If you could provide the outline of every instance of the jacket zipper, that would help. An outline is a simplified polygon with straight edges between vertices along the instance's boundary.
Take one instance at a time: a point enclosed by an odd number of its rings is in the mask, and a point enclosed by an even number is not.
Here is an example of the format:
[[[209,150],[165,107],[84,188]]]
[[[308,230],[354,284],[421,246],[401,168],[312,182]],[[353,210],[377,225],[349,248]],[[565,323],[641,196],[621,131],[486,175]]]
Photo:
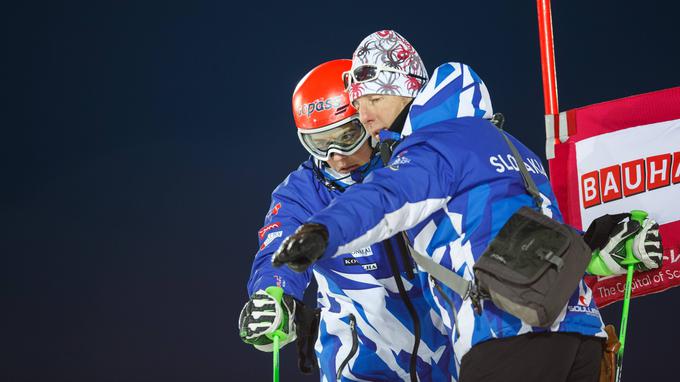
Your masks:
[[[349,318],[350,322],[349,324],[352,335],[352,346],[348,355],[343,361],[340,366],[337,372],[336,380],[340,380],[344,369],[346,367],[350,360],[355,354],[358,348],[358,336],[356,330],[356,320],[354,315],[350,313]]]
[[[404,303],[411,317],[414,327],[414,344],[410,358],[409,371],[411,382],[418,382],[417,371],[417,356],[421,335],[421,330],[419,318],[415,309],[408,295],[404,286],[396,259],[396,256],[390,239],[388,239],[383,241],[389,262],[400,296]],[[399,235],[395,236],[396,240],[403,240],[402,236]],[[405,247],[405,243],[399,243],[401,247]],[[407,268],[409,264],[405,263],[403,267]]]
[[[457,317],[457,312],[456,308],[454,304],[444,292],[442,288],[435,278],[430,275],[429,277],[433,284],[447,304],[451,307],[455,329],[457,337],[460,337],[459,327]]]
[[[415,274],[413,270],[414,266],[413,261],[411,257],[410,251],[407,245],[408,239],[405,232],[402,232],[401,235],[395,236],[400,252],[406,273],[409,280],[413,280],[415,278]]]

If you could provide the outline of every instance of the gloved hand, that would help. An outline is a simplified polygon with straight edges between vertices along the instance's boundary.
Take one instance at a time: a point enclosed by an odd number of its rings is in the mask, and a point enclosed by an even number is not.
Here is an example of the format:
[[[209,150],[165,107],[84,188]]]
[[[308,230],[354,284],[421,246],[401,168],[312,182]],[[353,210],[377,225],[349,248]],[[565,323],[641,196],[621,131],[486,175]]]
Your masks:
[[[505,122],[505,118],[503,114],[501,113],[496,113],[491,117],[490,122],[493,124],[498,128],[502,130]]]
[[[294,319],[295,315],[296,303],[294,298],[284,294],[280,305],[274,297],[264,290],[258,290],[253,294],[240,313],[239,322],[240,337],[246,343],[254,345],[255,348],[261,351],[269,352],[273,352],[273,340],[266,336],[279,328],[288,336],[280,341],[279,346],[280,348],[296,339],[296,331]]]
[[[620,263],[626,258],[625,243],[628,239],[633,238],[633,254],[636,259],[641,261],[634,266],[636,271],[646,271],[660,267],[662,263],[662,246],[660,237],[658,231],[659,228],[658,223],[651,219],[645,219],[642,225],[638,222],[634,220],[627,219],[621,221],[614,226],[599,253],[601,259],[613,274],[625,274],[627,271],[627,266]]]
[[[327,247],[328,239],[328,231],[324,225],[313,223],[307,223],[300,226],[293,234],[286,238],[272,257],[272,263],[276,268],[286,263],[291,270],[298,272],[303,272],[323,255]]]
[[[650,219],[645,219],[640,232],[635,237],[633,245],[633,253],[637,259],[641,261],[640,263],[636,264],[636,269],[643,271],[659,268],[662,264],[663,252],[663,248],[660,235],[659,234],[659,227],[658,223]]]

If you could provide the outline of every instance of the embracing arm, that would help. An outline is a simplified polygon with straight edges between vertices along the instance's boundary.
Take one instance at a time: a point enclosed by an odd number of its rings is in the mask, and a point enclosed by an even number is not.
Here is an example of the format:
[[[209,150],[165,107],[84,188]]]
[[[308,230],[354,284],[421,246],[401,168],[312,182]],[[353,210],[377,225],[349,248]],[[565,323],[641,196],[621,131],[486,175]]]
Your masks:
[[[274,264],[278,266],[286,262],[300,272],[321,256],[329,258],[341,253],[348,253],[388,238],[402,231],[412,228],[432,214],[446,205],[454,191],[456,186],[455,180],[459,177],[455,169],[439,150],[424,140],[408,142],[407,139],[397,150],[388,167],[377,170],[370,175],[363,184],[353,186],[341,196],[337,198],[326,208],[310,217],[298,231],[284,242],[275,255]]]

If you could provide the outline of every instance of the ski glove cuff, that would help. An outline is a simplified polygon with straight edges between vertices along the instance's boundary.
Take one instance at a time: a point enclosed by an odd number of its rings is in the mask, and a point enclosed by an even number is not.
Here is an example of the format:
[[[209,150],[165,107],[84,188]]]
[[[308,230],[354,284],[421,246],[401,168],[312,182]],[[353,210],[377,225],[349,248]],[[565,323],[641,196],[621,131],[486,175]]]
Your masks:
[[[294,298],[284,294],[280,305],[276,299],[264,290],[258,290],[253,294],[240,313],[239,322],[239,330],[241,339],[246,343],[250,344],[260,351],[269,352],[273,352],[273,340],[266,335],[280,329],[288,336],[280,342],[279,347],[296,340],[296,333],[294,320],[296,307],[296,302]]]

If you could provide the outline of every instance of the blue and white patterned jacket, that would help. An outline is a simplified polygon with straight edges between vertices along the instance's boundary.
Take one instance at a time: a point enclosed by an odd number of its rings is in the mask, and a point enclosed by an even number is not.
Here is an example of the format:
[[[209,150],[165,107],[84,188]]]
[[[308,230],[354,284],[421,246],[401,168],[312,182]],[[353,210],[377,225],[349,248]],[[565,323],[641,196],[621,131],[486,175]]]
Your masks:
[[[472,268],[490,241],[513,213],[521,207],[534,205],[525,190],[517,165],[524,165],[539,188],[543,199],[542,212],[561,222],[562,218],[545,171],[538,156],[511,137],[525,163],[517,164],[500,133],[486,118],[491,116],[491,104],[485,85],[468,66],[457,63],[448,63],[437,68],[428,84],[413,102],[402,133],[406,136],[393,154],[387,167],[372,172],[362,184],[353,187],[329,206],[306,221],[324,224],[329,230],[329,246],[320,261],[335,259],[340,254],[354,251],[405,230],[411,243],[418,252],[431,256],[433,260],[469,280],[473,280]],[[475,315],[469,299],[462,302],[460,297],[441,283],[425,278],[427,286],[435,296],[434,306],[442,315],[453,343],[457,367],[469,348],[482,341],[544,330],[532,327],[513,316],[500,310],[489,301],[484,301],[482,315]],[[582,280],[562,313],[548,330],[604,336],[602,320],[593,300],[591,291]],[[458,331],[454,329],[453,311],[457,312]],[[446,301],[455,303],[455,311]]]
[[[301,300],[313,274],[318,284],[318,305],[321,309],[321,319],[318,338],[315,347],[320,367],[321,381],[335,381],[339,371],[342,381],[373,381],[377,380],[410,381],[409,367],[414,341],[413,322],[400,296],[382,243],[367,245],[337,256],[319,261],[307,273],[295,273],[286,267],[272,268],[271,257],[283,239],[314,214],[330,204],[341,192],[327,189],[314,173],[315,162],[308,160],[286,178],[273,192],[270,210],[258,235],[260,248],[255,257],[248,286],[248,294],[275,285],[281,286],[286,293]],[[437,311],[432,308],[432,295],[423,292],[419,278],[407,279],[401,256],[397,253],[403,283],[419,318],[421,335],[416,370],[420,381],[454,381],[451,373],[455,373],[451,346],[446,335],[446,329]],[[394,250],[398,251],[398,246],[392,241]],[[414,268],[410,262],[405,266]]]

